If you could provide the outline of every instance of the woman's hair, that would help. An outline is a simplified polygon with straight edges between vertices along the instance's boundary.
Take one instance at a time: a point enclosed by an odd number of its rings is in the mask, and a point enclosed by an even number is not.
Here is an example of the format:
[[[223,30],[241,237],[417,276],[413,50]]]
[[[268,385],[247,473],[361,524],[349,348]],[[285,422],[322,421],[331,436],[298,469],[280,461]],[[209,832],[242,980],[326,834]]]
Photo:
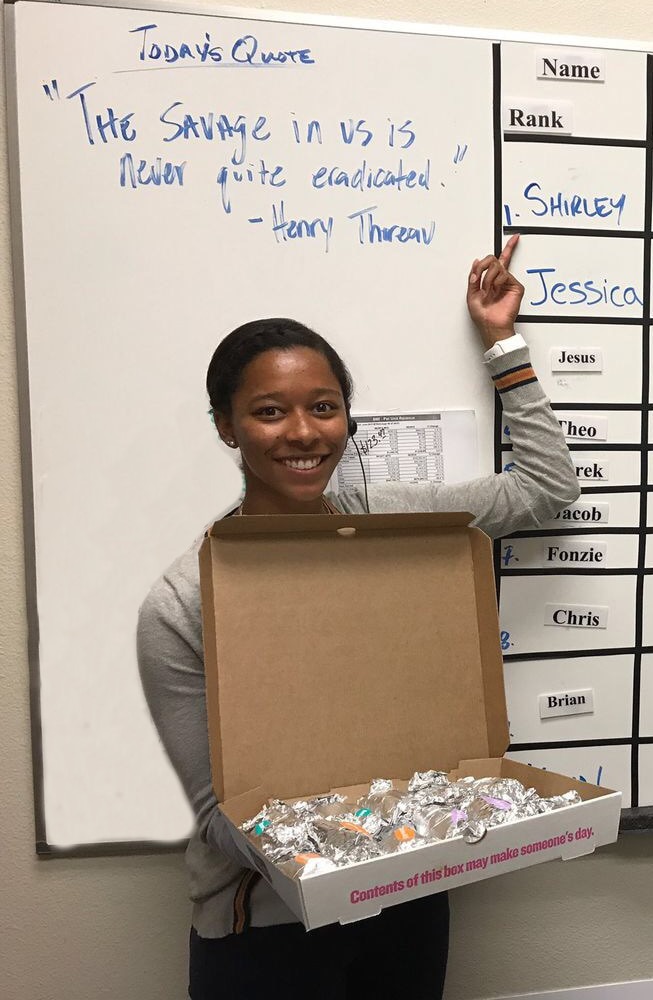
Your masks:
[[[230,414],[233,395],[239,387],[245,368],[258,355],[272,349],[288,350],[297,347],[311,348],[324,356],[340,386],[348,415],[353,391],[353,381],[348,369],[334,348],[321,336],[299,322],[284,318],[269,318],[249,322],[235,329],[220,342],[211,359],[207,373],[206,385],[212,409],[217,413]]]

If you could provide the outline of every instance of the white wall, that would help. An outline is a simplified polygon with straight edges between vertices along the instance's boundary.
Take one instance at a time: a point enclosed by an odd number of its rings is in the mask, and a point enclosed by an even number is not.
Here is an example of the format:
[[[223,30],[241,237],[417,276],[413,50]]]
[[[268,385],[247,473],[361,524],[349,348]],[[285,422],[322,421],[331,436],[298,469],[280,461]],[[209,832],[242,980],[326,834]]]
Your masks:
[[[0,994],[7,1000],[181,1000],[186,994],[186,946],[189,912],[182,856],[85,860],[36,861],[34,849],[22,539],[20,472],[6,163],[4,156],[0,165],[0,610]],[[653,977],[653,833],[622,838],[619,844],[583,861],[545,865],[456,891],[453,897],[453,940],[446,1000],[468,1000],[605,982]],[[653,26],[646,1],[604,4],[583,0],[492,0],[409,0],[404,4],[382,0],[280,0],[250,5],[346,15],[653,40]],[[6,148],[3,100],[0,141]]]

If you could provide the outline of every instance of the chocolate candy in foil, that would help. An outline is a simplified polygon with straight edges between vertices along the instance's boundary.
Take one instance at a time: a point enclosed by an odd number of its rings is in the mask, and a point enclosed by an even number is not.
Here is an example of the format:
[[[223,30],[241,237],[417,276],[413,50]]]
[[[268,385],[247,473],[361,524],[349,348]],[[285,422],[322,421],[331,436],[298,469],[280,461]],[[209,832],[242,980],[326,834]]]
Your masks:
[[[486,826],[481,822],[475,821],[471,821],[465,827],[462,834],[464,841],[469,844],[475,844],[480,842],[485,836],[487,832]]]
[[[283,860],[303,851],[309,851],[315,848],[306,812],[300,803],[298,811],[293,805],[274,800],[267,806],[263,807],[255,817],[242,825],[241,829],[248,834],[251,841],[264,855],[274,862]]]
[[[424,840],[418,834],[414,827],[407,825],[387,829],[380,837],[378,841],[381,853],[388,854],[408,851],[424,844]]]
[[[321,797],[313,801],[311,812],[315,817],[326,818],[344,818],[350,816],[355,805],[347,801],[344,796],[338,795]]]
[[[581,804],[582,800],[578,792],[573,789],[561,795],[539,800],[541,812],[547,812],[573,805]]]
[[[336,863],[346,864],[369,859],[379,855],[379,849],[378,845],[371,835],[360,825],[346,820],[316,819],[313,824],[318,851]]]
[[[410,793],[426,791],[434,791],[450,784],[449,776],[444,772],[431,770],[424,772],[416,772],[410,780],[408,784],[408,790]]]
[[[524,803],[531,797],[537,794],[534,789],[525,787],[522,783],[515,779],[507,778],[496,778],[494,779],[480,779],[477,783],[478,793],[502,800],[511,802],[518,806]]]
[[[498,798],[486,794],[476,795],[467,808],[468,817],[471,823],[481,823],[486,827],[496,827],[514,819],[517,807],[513,801]]]
[[[379,814],[373,811],[368,807],[359,807],[354,809],[350,817],[351,821],[359,825],[369,834],[373,836],[377,835],[387,824]]]
[[[368,809],[373,813],[377,813],[384,822],[399,826],[402,819],[410,814],[412,803],[406,793],[393,787],[392,782],[384,779],[378,779],[372,782],[369,793],[358,800],[358,808]]]
[[[273,824],[279,823],[292,822],[296,814],[291,805],[280,800],[273,800],[263,807],[256,816],[241,825],[241,829],[247,833],[254,832],[260,835],[265,829]]]
[[[468,822],[467,810],[456,808],[452,809],[440,806],[432,806],[415,816],[415,826],[419,835],[427,840],[435,841],[452,839],[462,834]]]
[[[307,852],[302,854],[298,854],[287,860],[279,863],[278,867],[288,876],[295,879],[309,877],[332,871],[337,870],[337,865],[331,860],[321,855],[315,853]]]
[[[273,824],[264,829],[261,834],[249,834],[250,838],[256,847],[268,858],[274,862],[284,860],[295,854],[315,850],[315,839],[313,835],[311,826],[304,820],[300,820],[293,824]]]

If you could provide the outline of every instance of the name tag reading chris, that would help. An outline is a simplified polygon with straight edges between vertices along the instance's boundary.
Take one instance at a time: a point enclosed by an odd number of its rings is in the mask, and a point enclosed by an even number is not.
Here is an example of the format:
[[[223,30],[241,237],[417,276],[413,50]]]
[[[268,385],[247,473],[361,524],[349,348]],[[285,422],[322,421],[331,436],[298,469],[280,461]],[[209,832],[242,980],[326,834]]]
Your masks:
[[[589,606],[570,604],[560,604],[550,603],[545,606],[544,624],[563,627],[588,628],[607,628],[607,622],[609,608],[605,606]]]

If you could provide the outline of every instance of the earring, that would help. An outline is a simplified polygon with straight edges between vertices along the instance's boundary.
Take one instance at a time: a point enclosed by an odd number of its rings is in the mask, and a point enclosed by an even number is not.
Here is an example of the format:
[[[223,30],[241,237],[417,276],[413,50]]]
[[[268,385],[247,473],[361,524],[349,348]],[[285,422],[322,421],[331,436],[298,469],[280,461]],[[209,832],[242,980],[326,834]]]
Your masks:
[[[236,443],[234,439],[229,439],[224,442],[228,445],[228,446],[232,448],[236,447]]]

